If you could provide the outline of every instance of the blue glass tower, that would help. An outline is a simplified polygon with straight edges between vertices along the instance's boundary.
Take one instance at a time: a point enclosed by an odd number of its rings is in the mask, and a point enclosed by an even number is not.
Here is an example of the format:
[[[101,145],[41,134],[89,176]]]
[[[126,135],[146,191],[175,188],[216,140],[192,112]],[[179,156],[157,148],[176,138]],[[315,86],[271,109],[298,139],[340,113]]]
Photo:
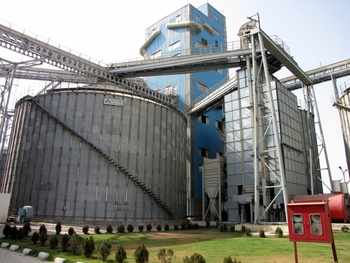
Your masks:
[[[226,40],[226,20],[224,16],[209,4],[207,3],[197,9],[189,4],[172,13],[146,29],[145,43],[140,49],[140,53],[147,59],[170,57],[188,55],[199,53],[212,52],[225,46]],[[202,176],[199,168],[203,163],[203,157],[214,158],[223,153],[223,144],[219,136],[217,129],[221,127],[222,115],[222,108],[216,108],[200,116],[188,116],[188,136],[189,162],[187,178],[188,178],[188,216],[201,216],[202,210]],[[227,78],[228,72],[226,69],[203,72],[190,73],[178,75],[173,75],[150,77],[147,78],[148,87],[156,90],[160,90],[170,94],[177,94],[180,110],[185,112],[190,108],[192,101],[200,96],[218,83]]]

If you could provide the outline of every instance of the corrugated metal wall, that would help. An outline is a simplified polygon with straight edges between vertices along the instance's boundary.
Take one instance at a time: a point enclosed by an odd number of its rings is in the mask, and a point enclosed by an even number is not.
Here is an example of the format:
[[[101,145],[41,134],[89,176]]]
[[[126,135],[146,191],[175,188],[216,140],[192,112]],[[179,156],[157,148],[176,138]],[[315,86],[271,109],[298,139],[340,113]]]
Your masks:
[[[46,218],[60,218],[90,220],[166,219],[172,217],[159,203],[166,204],[176,218],[185,218],[186,211],[186,120],[181,112],[142,98],[120,93],[112,86],[101,85],[84,90],[63,91],[50,93],[39,97],[22,99],[16,106],[14,126],[5,173],[5,191],[13,191],[11,207],[34,206],[34,216]],[[119,167],[124,167],[126,171]]]

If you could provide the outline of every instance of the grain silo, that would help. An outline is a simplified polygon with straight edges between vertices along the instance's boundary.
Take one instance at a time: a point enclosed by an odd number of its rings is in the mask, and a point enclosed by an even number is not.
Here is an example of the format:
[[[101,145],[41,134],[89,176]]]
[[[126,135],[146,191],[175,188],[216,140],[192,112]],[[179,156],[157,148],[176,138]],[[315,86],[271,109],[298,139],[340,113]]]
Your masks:
[[[6,164],[2,192],[12,192],[11,208],[33,205],[35,217],[44,219],[62,220],[127,221],[138,220],[142,221],[163,220],[174,218],[185,218],[186,211],[186,119],[182,113],[176,109],[147,98],[129,93],[115,85],[109,84],[97,84],[82,88],[53,90],[43,95],[32,97],[24,97],[16,105],[12,136],[9,148],[9,157]]]

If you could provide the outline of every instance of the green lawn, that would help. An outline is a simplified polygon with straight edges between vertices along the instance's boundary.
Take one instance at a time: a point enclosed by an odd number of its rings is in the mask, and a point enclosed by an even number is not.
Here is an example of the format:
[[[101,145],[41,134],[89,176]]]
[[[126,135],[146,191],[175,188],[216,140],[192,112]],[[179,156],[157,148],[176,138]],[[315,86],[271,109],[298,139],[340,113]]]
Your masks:
[[[108,260],[112,262],[117,245],[123,245],[127,252],[127,263],[135,262],[133,255],[137,246],[144,244],[150,254],[150,262],[159,262],[157,258],[157,254],[160,248],[172,249],[175,253],[176,258],[173,262],[178,263],[183,262],[183,258],[186,256],[190,257],[193,253],[199,253],[205,258],[207,263],[222,263],[224,258],[230,256],[244,263],[252,263],[256,262],[263,263],[285,263],[294,262],[294,255],[293,242],[289,241],[288,237],[279,238],[274,236],[270,236],[263,238],[256,236],[249,237],[239,231],[233,232],[221,232],[215,228],[208,229],[204,228],[195,230],[185,230],[154,232],[144,232],[92,235],[95,240],[96,248],[104,239],[109,239],[113,246],[113,251]],[[297,242],[299,263],[312,263],[333,262],[333,258],[331,244],[303,242]],[[102,262],[98,257],[97,253],[93,253],[93,259],[87,259],[80,256],[74,256],[71,252],[63,253],[60,247],[51,251],[49,244],[49,239],[54,236],[50,236],[44,247],[38,244],[33,245],[29,237],[22,240],[17,240],[2,238],[0,242],[5,242],[18,245],[22,248],[31,248],[37,251],[44,251],[49,253],[53,258],[58,257],[67,258],[67,263],[71,263],[80,261],[85,262]],[[339,262],[350,262],[350,253],[349,249],[350,237],[350,232],[335,231],[334,235],[336,248]],[[80,235],[83,237],[89,237],[90,235]]]

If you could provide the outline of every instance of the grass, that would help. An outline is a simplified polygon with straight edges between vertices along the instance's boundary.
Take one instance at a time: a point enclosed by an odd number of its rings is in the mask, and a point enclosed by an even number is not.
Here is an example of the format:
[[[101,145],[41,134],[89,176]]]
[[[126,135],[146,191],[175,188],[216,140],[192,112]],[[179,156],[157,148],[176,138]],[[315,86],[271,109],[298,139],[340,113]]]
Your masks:
[[[106,261],[113,261],[117,245],[123,245],[127,253],[127,263],[135,262],[133,255],[136,247],[142,244],[148,249],[150,256],[150,262],[160,262],[157,258],[157,253],[161,248],[172,249],[175,253],[175,258],[174,263],[182,263],[185,256],[189,257],[195,253],[199,253],[205,258],[207,263],[216,263],[223,262],[224,258],[229,256],[233,259],[235,258],[243,263],[285,263],[294,262],[294,253],[293,242],[289,241],[288,237],[279,238],[274,236],[270,236],[263,238],[256,236],[249,237],[240,231],[232,232],[221,232],[215,228],[205,228],[196,230],[180,230],[176,231],[120,233],[116,234],[94,234],[93,237],[95,241],[96,249],[103,240],[108,239],[113,246],[112,253]],[[333,262],[333,258],[331,244],[324,243],[297,242],[299,263],[312,263]],[[15,240],[7,238],[0,239],[0,242],[5,242],[18,245],[22,248],[31,248],[38,252],[43,251],[47,252],[52,256],[52,260],[56,257],[66,258],[68,263],[82,261],[86,263],[93,262],[103,262],[95,251],[92,259],[88,259],[73,255],[72,252],[65,253],[59,248],[52,250],[49,245],[49,240],[54,235],[51,235],[43,248],[40,244],[33,245],[29,236],[21,240]],[[335,245],[339,262],[350,262],[349,251],[350,232],[334,231]],[[92,235],[81,235],[86,238]],[[58,238],[62,238],[62,234]]]

